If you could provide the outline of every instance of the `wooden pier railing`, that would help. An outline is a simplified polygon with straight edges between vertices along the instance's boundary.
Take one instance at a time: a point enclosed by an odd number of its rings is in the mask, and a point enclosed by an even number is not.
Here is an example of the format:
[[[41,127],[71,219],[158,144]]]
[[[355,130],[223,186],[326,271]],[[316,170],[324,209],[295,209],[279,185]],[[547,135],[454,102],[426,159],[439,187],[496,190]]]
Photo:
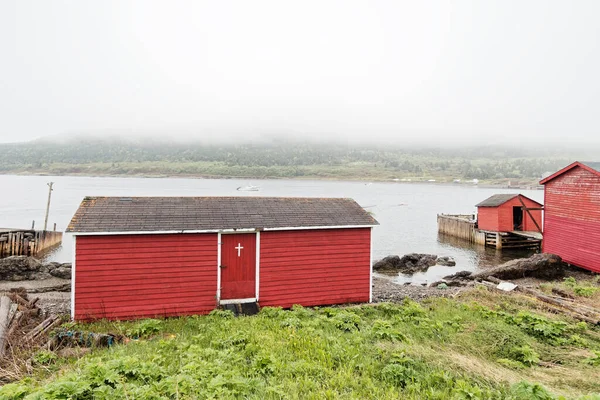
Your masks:
[[[16,255],[22,255],[33,256],[43,251],[62,243],[62,232],[50,231],[24,230],[0,230],[0,257],[4,257]]]

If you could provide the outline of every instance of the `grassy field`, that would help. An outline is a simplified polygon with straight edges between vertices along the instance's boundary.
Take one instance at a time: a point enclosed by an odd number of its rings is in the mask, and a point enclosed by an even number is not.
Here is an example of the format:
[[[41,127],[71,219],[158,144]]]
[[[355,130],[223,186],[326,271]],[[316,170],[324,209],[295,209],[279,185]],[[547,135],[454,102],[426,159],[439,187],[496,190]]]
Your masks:
[[[207,316],[116,323],[107,321],[70,327],[101,332],[118,332],[137,339],[108,349],[96,349],[81,358],[64,358],[43,350],[33,356],[34,374],[29,378],[0,388],[0,399],[152,399],[241,398],[270,399],[423,399],[552,399],[563,398],[600,399],[600,378],[600,329],[547,313],[541,303],[522,296],[498,294],[482,287],[463,293],[455,299],[430,299],[420,304],[408,300],[403,303],[309,309],[297,306],[290,310],[265,308],[256,316],[235,318],[229,313],[218,310]],[[597,301],[598,291],[584,292],[587,299]],[[597,287],[595,282],[574,284],[580,287]],[[567,282],[566,289],[573,290],[572,282]]]

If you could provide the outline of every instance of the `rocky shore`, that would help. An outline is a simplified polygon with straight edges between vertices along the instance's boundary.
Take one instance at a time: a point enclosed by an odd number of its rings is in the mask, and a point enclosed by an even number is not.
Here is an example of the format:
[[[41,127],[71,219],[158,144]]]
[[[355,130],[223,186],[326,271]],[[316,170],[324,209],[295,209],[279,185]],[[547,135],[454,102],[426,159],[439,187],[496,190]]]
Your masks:
[[[20,256],[13,256],[0,259],[0,292],[8,292],[15,289],[22,288],[26,293],[30,293],[39,299],[38,307],[52,314],[61,314],[70,312],[71,269],[71,263],[58,263],[54,262],[44,263],[34,257]]]

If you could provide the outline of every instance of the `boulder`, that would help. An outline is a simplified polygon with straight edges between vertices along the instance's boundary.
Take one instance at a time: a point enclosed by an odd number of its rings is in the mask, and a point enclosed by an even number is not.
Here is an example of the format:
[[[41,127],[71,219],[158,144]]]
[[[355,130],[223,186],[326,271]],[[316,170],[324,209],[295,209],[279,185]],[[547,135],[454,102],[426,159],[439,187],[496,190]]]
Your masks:
[[[437,256],[429,254],[410,253],[410,254],[405,255],[401,258],[398,256],[388,256],[372,265],[374,270],[387,272],[397,272],[405,274],[413,274],[416,272],[426,271],[430,267],[436,264]]]
[[[13,256],[0,259],[0,280],[9,281],[17,281],[33,279],[33,275],[38,272],[42,265],[40,261],[33,257],[21,256]]]
[[[437,261],[437,265],[446,266],[455,266],[456,264],[456,262],[452,257],[448,256],[444,256],[442,257],[438,257]]]
[[[373,270],[380,271],[394,271],[398,270],[400,263],[400,257],[396,255],[394,256],[388,256],[374,263]]]

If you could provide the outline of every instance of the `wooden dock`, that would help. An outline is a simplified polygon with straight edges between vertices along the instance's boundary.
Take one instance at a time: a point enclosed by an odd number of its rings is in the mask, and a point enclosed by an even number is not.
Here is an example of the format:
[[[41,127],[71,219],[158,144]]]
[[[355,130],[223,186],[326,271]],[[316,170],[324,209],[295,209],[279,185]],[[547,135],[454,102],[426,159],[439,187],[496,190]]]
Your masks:
[[[58,245],[62,242],[62,232],[50,231],[28,230],[18,229],[0,228],[0,257],[19,255],[35,256],[42,252]]]
[[[514,249],[518,248],[525,249],[541,249],[542,234],[538,232],[526,232],[520,231],[504,232],[484,231],[477,228],[477,223],[474,215],[438,214],[437,218],[438,226],[438,232],[455,237],[460,238],[471,243],[475,243],[498,249]]]

